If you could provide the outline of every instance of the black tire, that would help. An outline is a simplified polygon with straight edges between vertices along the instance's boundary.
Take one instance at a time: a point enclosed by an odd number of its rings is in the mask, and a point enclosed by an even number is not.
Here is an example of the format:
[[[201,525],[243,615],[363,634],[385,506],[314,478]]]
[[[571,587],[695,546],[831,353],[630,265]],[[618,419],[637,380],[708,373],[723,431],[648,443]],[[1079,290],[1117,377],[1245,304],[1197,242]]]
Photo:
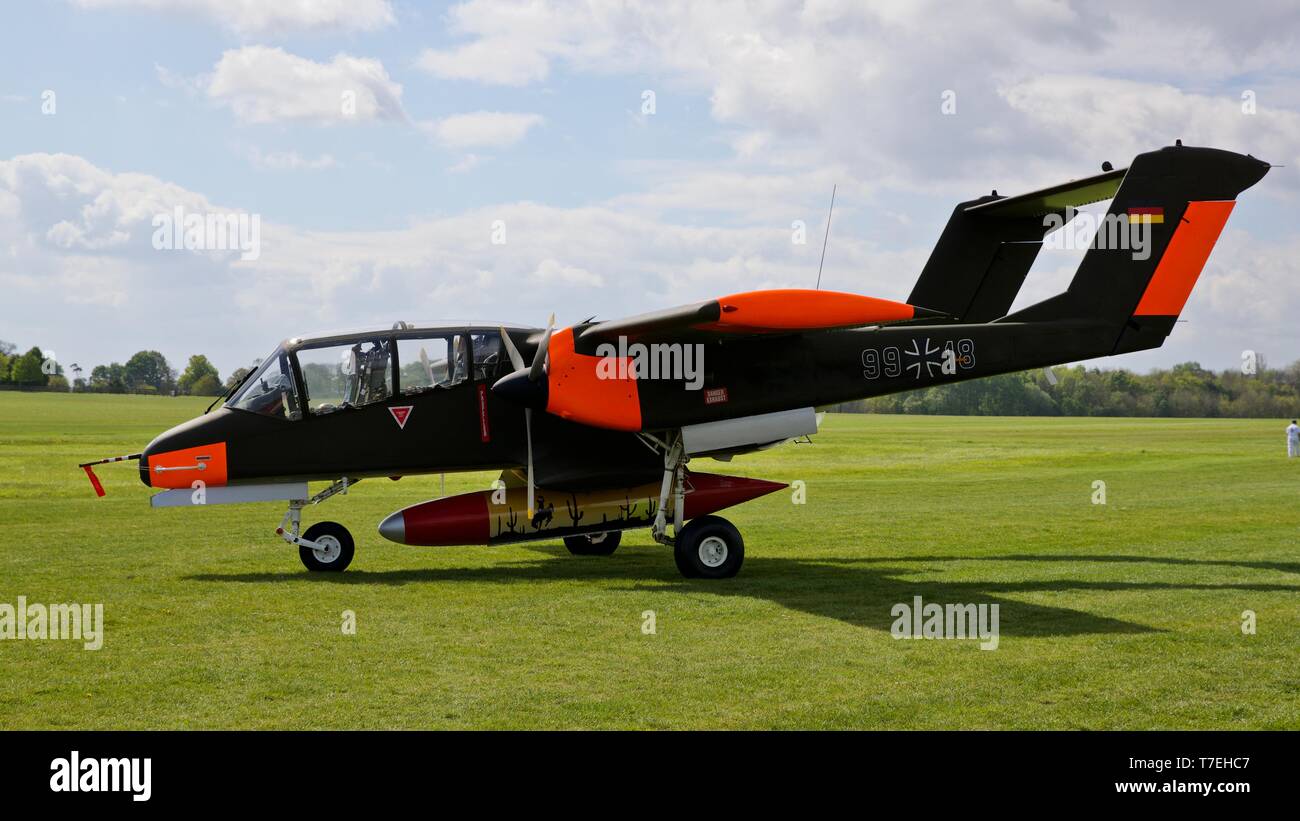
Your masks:
[[[605,556],[613,554],[621,542],[621,531],[610,531],[605,533],[564,537],[564,544],[573,555],[598,555]]]
[[[303,535],[304,539],[323,542],[329,549],[322,551],[303,545],[299,546],[300,558],[307,570],[321,572],[340,572],[348,567],[354,556],[354,541],[348,530],[339,523],[326,521],[312,525]]]
[[[705,516],[689,521],[677,536],[674,548],[674,557],[679,571],[687,578],[720,579],[734,577],[739,571],[744,561],[744,542],[738,529],[727,520],[716,516]]]

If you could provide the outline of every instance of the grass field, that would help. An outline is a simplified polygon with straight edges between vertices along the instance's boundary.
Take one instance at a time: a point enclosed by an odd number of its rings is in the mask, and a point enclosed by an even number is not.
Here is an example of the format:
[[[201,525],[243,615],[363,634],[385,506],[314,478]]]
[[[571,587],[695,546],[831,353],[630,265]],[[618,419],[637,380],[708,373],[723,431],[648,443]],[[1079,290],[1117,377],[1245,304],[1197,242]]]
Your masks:
[[[139,450],[156,432],[202,411],[200,400],[0,393],[0,602],[103,602],[106,622],[103,649],[88,652],[76,641],[0,641],[0,728],[1300,728],[1300,460],[1286,461],[1280,421],[936,418],[830,415],[814,442],[696,468],[807,484],[806,505],[781,492],[726,512],[746,536],[747,560],[739,578],[714,583],[680,579],[668,551],[634,530],[614,557],[570,557],[558,542],[513,547],[415,548],[385,543],[373,529],[384,514],[438,494],[437,476],[366,482],[304,517],[342,521],[358,537],[357,558],[344,574],[309,574],[273,532],[283,510],[278,504],[151,510],[133,465],[100,468],[109,496],[96,499],[77,462]],[[890,609],[918,594],[928,602],[1000,604],[999,649],[982,652],[974,641],[895,641]],[[485,487],[493,476],[448,476],[447,492]],[[1242,635],[1244,610],[1257,613],[1258,634]],[[356,636],[340,631],[343,610],[356,613]],[[1106,482],[1107,505],[1092,504],[1094,480]],[[641,632],[646,610],[655,610],[656,635]]]

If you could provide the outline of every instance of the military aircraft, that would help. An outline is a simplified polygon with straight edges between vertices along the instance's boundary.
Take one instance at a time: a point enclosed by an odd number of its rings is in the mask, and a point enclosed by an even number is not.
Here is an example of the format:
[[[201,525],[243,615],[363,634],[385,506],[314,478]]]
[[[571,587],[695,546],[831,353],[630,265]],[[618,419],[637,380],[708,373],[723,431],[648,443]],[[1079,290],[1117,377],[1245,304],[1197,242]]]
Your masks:
[[[342,525],[322,520],[300,533],[301,511],[346,491],[360,479],[501,469],[493,488],[425,501],[392,513],[379,524],[380,536],[405,545],[480,545],[559,537],[574,554],[611,554],[625,529],[648,526],[655,541],[672,547],[677,567],[688,578],[734,577],[744,560],[744,542],[737,528],[715,512],[784,488],[781,483],[690,470],[691,459],[731,457],[816,433],[820,406],[939,384],[1155,348],[1170,334],[1240,192],[1259,181],[1271,166],[1250,156],[1180,144],[1138,155],[1129,166],[1018,196],[987,195],[958,204],[906,302],[822,290],[756,290],[622,319],[533,328],[493,323],[397,323],[389,327],[286,339],[213,410],[157,436],[141,453],[82,464],[99,496],[104,493],[92,467],[103,462],[137,460],[141,481],[158,490],[153,507],[285,500],[289,507],[275,533],[298,548],[302,563],[312,571],[343,571],[354,557],[354,539]],[[1076,207],[1109,199],[1112,204],[1066,291],[1016,312],[1009,311],[1048,232],[1074,217]],[[312,495],[308,482],[331,482]]]

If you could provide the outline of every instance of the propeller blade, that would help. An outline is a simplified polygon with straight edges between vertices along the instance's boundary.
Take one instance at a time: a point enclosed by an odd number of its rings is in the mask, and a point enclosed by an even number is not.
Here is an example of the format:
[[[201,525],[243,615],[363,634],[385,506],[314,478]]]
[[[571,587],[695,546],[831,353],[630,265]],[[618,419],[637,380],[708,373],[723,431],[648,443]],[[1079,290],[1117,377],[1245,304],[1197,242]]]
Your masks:
[[[538,382],[543,377],[546,363],[548,358],[549,342],[554,329],[555,317],[553,313],[549,318],[546,330],[540,342],[529,372],[529,379],[534,382]]]
[[[427,352],[425,348],[421,346],[419,354],[421,364],[431,385],[438,383],[434,378]]]
[[[522,370],[526,367],[522,357],[503,326],[499,330],[502,341],[514,371],[518,371]]]
[[[535,492],[533,473],[533,455],[531,429],[532,410],[525,407],[526,440],[527,444],[527,502],[528,516],[531,521],[534,514]]]

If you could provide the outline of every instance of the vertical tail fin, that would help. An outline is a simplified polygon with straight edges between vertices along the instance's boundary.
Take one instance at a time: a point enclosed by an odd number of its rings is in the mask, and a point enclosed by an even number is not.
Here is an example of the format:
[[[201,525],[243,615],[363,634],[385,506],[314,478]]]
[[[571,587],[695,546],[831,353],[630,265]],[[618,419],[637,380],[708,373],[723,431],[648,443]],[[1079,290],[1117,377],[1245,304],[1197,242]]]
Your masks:
[[[1042,219],[1036,216],[997,219],[974,214],[969,209],[994,200],[994,196],[959,203],[953,212],[907,300],[909,304],[926,306],[968,323],[986,322],[1004,315],[1014,300],[1040,249],[1045,231]]]
[[[1252,157],[1216,149],[1177,146],[1139,155],[1129,167],[1107,213],[1066,292],[1006,317],[1005,321],[1095,320],[1115,328],[1113,354],[1158,347],[1174,326],[1240,192],[1257,183],[1267,172],[1270,165]]]

